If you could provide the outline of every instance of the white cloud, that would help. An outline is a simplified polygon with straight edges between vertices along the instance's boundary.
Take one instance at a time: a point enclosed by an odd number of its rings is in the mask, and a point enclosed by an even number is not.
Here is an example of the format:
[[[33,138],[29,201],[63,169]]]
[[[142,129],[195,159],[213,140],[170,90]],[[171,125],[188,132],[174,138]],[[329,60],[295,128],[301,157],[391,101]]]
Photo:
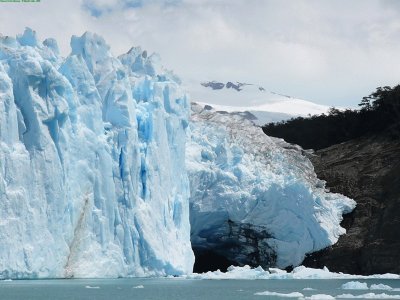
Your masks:
[[[133,0],[43,0],[38,4],[0,4],[0,30],[3,34],[14,35],[27,26],[36,29],[41,37],[56,37],[64,54],[69,52],[69,39],[72,34],[81,34],[87,30],[99,33],[110,43],[115,54],[123,53],[135,44],[160,53],[166,65],[188,80],[205,80],[210,79],[247,81],[265,85],[269,89],[330,105],[356,105],[361,98],[380,85],[394,85],[400,80],[400,6],[396,0],[355,0],[351,1],[289,0]],[[102,12],[96,16],[89,9],[96,9]]]

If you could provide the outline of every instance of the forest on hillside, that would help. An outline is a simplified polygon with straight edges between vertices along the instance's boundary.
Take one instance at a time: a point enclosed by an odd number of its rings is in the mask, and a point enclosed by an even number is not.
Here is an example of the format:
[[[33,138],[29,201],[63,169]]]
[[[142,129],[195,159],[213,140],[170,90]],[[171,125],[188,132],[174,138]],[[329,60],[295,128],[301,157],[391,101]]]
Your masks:
[[[262,128],[265,133],[270,136],[282,138],[288,142],[300,145],[305,149],[312,149],[316,150],[325,148],[330,146],[336,144],[367,135],[383,135],[387,137],[396,139],[400,137],[400,85],[392,87],[386,86],[377,88],[375,92],[363,98],[359,104],[360,109],[354,109],[340,110],[332,107],[327,114],[318,115],[307,117],[301,117],[293,118],[287,121],[266,124]]]

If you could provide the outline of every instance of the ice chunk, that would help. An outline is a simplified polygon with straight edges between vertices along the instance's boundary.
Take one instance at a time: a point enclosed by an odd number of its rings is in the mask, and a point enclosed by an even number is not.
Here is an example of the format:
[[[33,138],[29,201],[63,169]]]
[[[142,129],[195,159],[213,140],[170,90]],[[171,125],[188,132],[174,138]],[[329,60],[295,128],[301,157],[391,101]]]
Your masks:
[[[390,286],[383,284],[372,284],[370,287],[371,290],[392,290],[394,289]]]
[[[136,289],[142,289],[145,287],[143,285],[139,285],[132,288]]]
[[[312,295],[308,297],[303,298],[305,299],[316,300],[332,300],[336,299],[336,298],[330,295],[324,294],[314,294],[316,295]]]
[[[254,295],[261,296],[273,296],[287,298],[301,298],[305,296],[303,294],[299,292],[285,293],[272,292],[268,291],[263,291],[265,292],[259,292],[254,294]]]
[[[319,294],[313,295],[309,297],[304,297],[303,293],[298,292],[286,293],[282,293],[266,291],[264,292],[255,293],[254,295],[259,296],[271,296],[285,298],[295,298],[299,299],[316,300],[333,300],[336,298],[332,296],[324,294]]]
[[[254,295],[261,296],[272,296],[286,298],[291,298],[315,300],[333,300],[336,298],[332,296],[325,294],[317,294],[306,297],[301,293],[299,292],[283,293],[267,291],[263,291],[265,292],[259,292],[254,294]]]
[[[379,294],[371,293],[368,293],[360,295],[345,294],[337,295],[336,298],[339,299],[400,299],[400,295],[390,295],[383,293]]]
[[[271,279],[400,279],[400,275],[394,274],[380,274],[367,276],[346,274],[340,273],[330,272],[327,268],[321,269],[308,268],[303,266],[296,267],[291,273],[284,270],[273,269],[268,271],[260,267],[254,268],[250,268],[249,266],[239,267],[230,266],[227,272],[216,271],[199,274],[193,273],[195,274],[184,275],[183,278],[198,279]]]
[[[353,281],[351,281],[346,283],[341,286],[342,289],[346,289],[363,290],[368,290],[368,286],[367,283],[363,282]]]
[[[195,273],[182,276],[189,279],[217,279],[215,280],[224,279],[257,279],[268,278],[271,272],[266,271],[260,267],[252,269],[248,266],[240,267],[230,266],[227,272],[222,272],[218,270],[213,272],[209,272],[201,274],[197,274]]]

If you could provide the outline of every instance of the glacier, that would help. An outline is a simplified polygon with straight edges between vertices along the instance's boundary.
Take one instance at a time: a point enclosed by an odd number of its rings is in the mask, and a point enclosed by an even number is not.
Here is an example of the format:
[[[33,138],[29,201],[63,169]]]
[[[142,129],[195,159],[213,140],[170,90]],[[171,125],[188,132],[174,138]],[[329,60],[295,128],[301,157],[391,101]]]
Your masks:
[[[71,53],[66,57],[61,56],[55,39],[39,40],[34,30],[28,29],[18,37],[0,36],[0,278],[68,278],[185,275],[192,273],[195,253],[212,250],[237,264],[285,267],[299,265],[306,254],[333,244],[345,231],[340,225],[342,214],[352,211],[356,202],[341,195],[328,193],[323,182],[317,179],[310,162],[300,148],[267,136],[259,129],[239,116],[222,114],[195,104],[191,105],[178,77],[162,67],[159,56],[135,47],[119,57],[114,56],[103,38],[91,32],[71,37]]]
[[[317,251],[336,243],[340,235],[345,233],[345,229],[340,226],[343,214],[351,212],[355,206],[355,201],[342,195],[328,192],[325,188],[325,182],[317,178],[313,167],[304,150],[299,147],[265,135],[261,129],[238,115],[231,115],[217,112],[210,106],[205,106],[193,103],[190,127],[191,131],[186,153],[191,192],[190,203],[191,234],[192,244],[196,256],[214,254],[226,258],[229,262],[241,265],[284,268],[301,264],[306,254]]]
[[[18,37],[0,36],[0,278],[34,278],[109,277],[184,274],[192,270],[194,258],[190,242],[189,205],[189,183],[185,167],[185,143],[189,114],[189,103],[186,93],[181,90],[178,78],[161,67],[158,57],[136,47],[118,58],[111,55],[110,48],[100,36],[90,33],[71,39],[71,54],[65,58],[60,55],[56,41],[51,38],[41,42],[33,30],[27,29]]]

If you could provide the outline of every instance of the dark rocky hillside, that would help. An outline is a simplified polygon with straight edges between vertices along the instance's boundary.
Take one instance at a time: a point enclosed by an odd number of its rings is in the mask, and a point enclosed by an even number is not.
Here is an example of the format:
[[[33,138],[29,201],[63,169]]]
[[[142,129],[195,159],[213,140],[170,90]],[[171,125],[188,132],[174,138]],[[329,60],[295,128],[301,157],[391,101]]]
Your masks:
[[[379,87],[371,95],[364,97],[359,105],[362,109],[341,111],[333,108],[327,115],[314,116],[307,118],[298,118],[283,122],[268,124],[262,128],[266,134],[282,138],[291,143],[298,144],[306,149],[311,148],[317,150],[311,158],[318,177],[327,181],[327,186],[331,191],[340,193],[354,199],[357,203],[356,209],[344,218],[342,225],[347,229],[347,234],[342,236],[334,246],[308,256],[303,263],[307,266],[316,267],[326,266],[333,271],[361,274],[383,273],[387,272],[400,273],[400,85],[392,87]]]
[[[303,264],[310,267],[321,267],[326,266],[333,271],[357,274],[394,273],[400,273],[400,140],[374,136],[376,137],[364,137],[339,144],[317,151],[311,158],[318,177],[327,181],[327,186],[333,192],[341,193],[354,199],[357,203],[356,209],[344,218],[342,225],[347,229],[347,234],[340,237],[338,242],[333,246],[308,256]]]

